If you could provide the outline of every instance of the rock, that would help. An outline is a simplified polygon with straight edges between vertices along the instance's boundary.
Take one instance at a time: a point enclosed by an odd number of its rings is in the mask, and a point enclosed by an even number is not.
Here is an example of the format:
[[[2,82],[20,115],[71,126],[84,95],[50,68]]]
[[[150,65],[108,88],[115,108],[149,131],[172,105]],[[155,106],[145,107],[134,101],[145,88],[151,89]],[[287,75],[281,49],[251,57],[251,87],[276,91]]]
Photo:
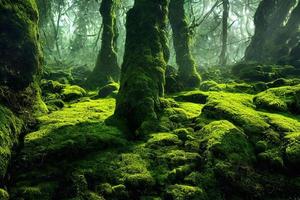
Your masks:
[[[181,200],[204,200],[208,199],[205,194],[205,193],[201,188],[187,185],[183,185],[177,184],[176,185],[172,185],[167,188],[165,197],[166,199]]]
[[[116,96],[119,89],[119,84],[117,83],[111,83],[101,88],[100,89],[98,93],[98,97],[103,98],[107,98],[105,97],[111,96],[115,97]]]
[[[201,83],[200,86],[200,90],[205,91],[219,91],[223,90],[219,87],[218,83],[217,83],[214,81],[205,81]]]
[[[63,100],[69,102],[67,101],[72,101],[80,98],[86,95],[86,91],[82,88],[80,86],[72,85],[66,85],[66,87],[62,90],[62,94],[61,95]]]
[[[265,110],[284,112],[289,112],[295,114],[299,114],[300,112],[300,83],[299,85],[291,86],[287,86],[276,88],[269,89],[255,96],[254,100],[253,100],[255,104],[258,108],[267,109]]]
[[[182,94],[179,95],[174,98],[177,101],[184,101],[196,103],[205,104],[207,101],[208,95],[203,93],[204,92],[198,91],[191,91],[193,92],[189,92]]]

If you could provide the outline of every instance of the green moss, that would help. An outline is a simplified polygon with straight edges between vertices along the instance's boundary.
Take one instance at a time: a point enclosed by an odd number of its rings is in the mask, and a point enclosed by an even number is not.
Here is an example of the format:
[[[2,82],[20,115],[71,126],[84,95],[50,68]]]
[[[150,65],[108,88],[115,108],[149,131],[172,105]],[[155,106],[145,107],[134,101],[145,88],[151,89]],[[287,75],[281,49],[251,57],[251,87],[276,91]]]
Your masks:
[[[75,152],[78,156],[81,154],[86,154],[91,151],[98,149],[102,149],[114,146],[119,146],[123,144],[124,140],[120,131],[113,127],[106,126],[103,121],[112,114],[115,100],[111,99],[104,99],[102,100],[97,100],[93,101],[89,100],[75,104],[69,107],[38,118],[39,119],[41,128],[37,131],[29,134],[25,137],[23,153],[28,162],[37,160],[43,157],[48,159],[52,159],[56,157],[63,157],[67,158],[70,153],[74,154]]]
[[[150,139],[147,142],[146,146],[150,148],[158,148],[166,146],[179,145],[182,143],[179,139],[177,135],[169,133],[154,133],[156,134],[152,134]]]
[[[246,81],[259,81],[268,82],[273,81],[280,78],[290,77],[297,76],[295,72],[296,71],[295,67],[291,66],[271,65],[260,64],[248,62],[249,63],[239,63],[233,66],[232,71],[233,74],[239,78]]]
[[[300,133],[298,132],[294,132],[296,133],[292,133],[288,134],[285,138],[288,140],[288,144],[285,150],[286,158],[287,158],[287,162],[293,165],[293,167],[296,166],[298,166],[300,162]]]
[[[246,133],[260,133],[268,129],[270,125],[266,123],[263,117],[259,115],[259,113],[254,110],[252,103],[252,96],[245,94],[221,93],[212,93],[207,104],[204,107],[202,111],[203,114],[208,117],[218,119],[225,119],[230,121],[240,126],[244,129]]]
[[[8,192],[2,189],[0,189],[0,199],[5,200],[9,200],[9,196]]]
[[[250,143],[249,143],[245,134],[231,123],[227,121],[215,121],[203,127],[203,128],[199,133],[199,137],[202,137],[206,147],[206,152],[208,153],[208,157],[212,156],[214,158],[227,160],[233,163],[244,164],[250,164],[254,157],[252,148]]]
[[[176,200],[202,200],[207,199],[207,198],[204,192],[201,188],[192,186],[175,184],[177,185],[172,185],[167,188],[166,191],[166,198],[168,198]]]
[[[80,86],[70,85],[66,85],[66,86],[62,91],[62,99],[65,101],[70,101],[75,100],[82,97],[86,95],[86,91],[82,88]]]
[[[200,85],[200,90],[205,91],[218,91],[222,90],[218,84],[219,83],[217,83],[214,81],[203,81]]]
[[[8,86],[13,89],[18,90],[22,90],[29,86],[33,81],[34,83],[35,76],[40,69],[40,59],[41,61],[40,48],[38,42],[38,29],[37,25],[38,21],[38,13],[35,1],[28,0],[17,2],[13,2],[5,0],[0,3],[0,11],[1,15],[0,22],[1,31],[0,44],[1,48],[0,53],[1,56],[0,61],[0,84]]]
[[[0,105],[0,176],[2,179],[5,175],[11,158],[12,151],[12,147],[16,144],[18,143],[18,138],[21,133],[23,126],[23,121],[21,120],[17,117],[8,109]]]
[[[189,92],[184,92],[180,94],[176,95],[174,99],[177,101],[186,101],[195,103],[204,104],[207,102],[208,95],[200,91],[193,91]]]
[[[298,97],[300,93],[300,85],[295,85],[297,86],[288,86],[276,88],[273,88],[259,94],[254,98],[254,102],[257,106],[258,108],[262,108],[273,111],[290,112],[296,114],[300,112],[300,108],[299,104]]]
[[[127,15],[127,22],[126,26],[127,34],[125,49],[124,61],[122,67],[120,86],[115,114],[115,117],[123,121],[130,135],[134,138],[143,134],[141,131],[137,131],[145,121],[155,121],[160,110],[160,99],[164,94],[165,75],[166,63],[169,57],[169,52],[167,46],[166,28],[167,26],[168,0],[156,1],[146,1],[142,0],[135,3],[132,9],[130,9]],[[137,21],[141,22],[143,23],[137,23]]]
[[[111,83],[101,88],[100,89],[98,93],[98,95],[100,98],[104,98],[110,96],[116,96],[117,93],[119,89],[119,84],[117,83],[113,83],[115,82]]]
[[[200,161],[200,157],[198,153],[194,153],[188,152],[181,150],[170,150],[170,151],[159,157],[159,159],[162,159],[166,161],[170,167],[176,167],[181,166],[186,164],[197,163]]]
[[[294,116],[287,114],[276,114],[272,113],[260,112],[261,116],[265,117],[266,121],[272,126],[274,127],[275,131],[282,132],[295,132],[300,131],[300,124],[299,119]]]
[[[258,160],[261,166],[266,167],[270,170],[273,169],[282,169],[284,166],[284,164],[281,152],[280,151],[278,148],[274,148],[276,149],[271,149],[267,150],[264,152],[258,154]]]

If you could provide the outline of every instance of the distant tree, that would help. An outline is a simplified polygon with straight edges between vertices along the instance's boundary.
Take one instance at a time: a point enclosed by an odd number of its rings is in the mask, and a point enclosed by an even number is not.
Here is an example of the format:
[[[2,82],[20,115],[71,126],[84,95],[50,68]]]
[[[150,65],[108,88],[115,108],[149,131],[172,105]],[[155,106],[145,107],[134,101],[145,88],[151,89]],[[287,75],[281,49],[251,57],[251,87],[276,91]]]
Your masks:
[[[83,48],[84,48],[87,38],[88,26],[87,28],[88,22],[88,18],[89,16],[87,15],[88,7],[88,0],[80,0],[82,1],[77,1],[77,9],[76,16],[74,24],[76,25],[76,28],[74,32],[74,38],[71,42],[70,47],[70,54],[72,55],[76,55],[77,52]]]
[[[134,7],[127,12],[127,21],[126,26],[127,34],[124,59],[122,66],[120,88],[116,104],[115,117],[121,121],[126,126],[131,137],[137,137],[140,133],[138,129],[144,126],[145,121],[149,121],[157,120],[157,113],[160,108],[160,99],[164,94],[165,72],[167,61],[169,58],[169,51],[167,45],[166,33],[168,4],[168,0],[153,1],[143,0],[135,0]]]
[[[222,45],[220,57],[219,64],[225,66],[227,62],[227,54],[228,30],[228,26],[229,8],[229,0],[222,0],[223,8],[222,25]]]
[[[103,86],[111,80],[118,81],[120,73],[120,68],[118,64],[116,49],[117,45],[116,44],[118,32],[117,31],[116,15],[115,11],[116,7],[116,0],[102,0],[100,10],[103,20],[103,25],[102,40],[101,49],[98,56],[95,67],[93,71],[87,81],[87,87],[94,88]]]
[[[186,1],[182,0],[171,0],[169,6],[169,20],[172,28],[173,34],[173,41],[176,54],[176,60],[178,67],[178,79],[179,83],[183,89],[195,88],[199,86],[201,78],[196,69],[196,65],[191,52],[190,46],[191,38],[184,7]]]
[[[255,25],[255,33],[249,46],[246,51],[245,56],[245,61],[253,61],[267,63],[276,63],[281,59],[289,54],[291,47],[287,46],[287,41],[291,39],[297,30],[300,23],[299,10],[300,2],[296,7],[296,0],[264,0],[260,3],[256,12],[254,21]]]

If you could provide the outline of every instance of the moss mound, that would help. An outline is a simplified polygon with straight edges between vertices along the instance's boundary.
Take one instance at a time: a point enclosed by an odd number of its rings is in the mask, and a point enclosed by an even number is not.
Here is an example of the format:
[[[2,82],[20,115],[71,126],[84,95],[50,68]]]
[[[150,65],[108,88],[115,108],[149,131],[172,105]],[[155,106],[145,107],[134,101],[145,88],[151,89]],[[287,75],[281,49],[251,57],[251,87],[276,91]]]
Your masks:
[[[12,153],[12,147],[18,143],[18,138],[20,135],[22,131],[23,125],[23,121],[21,120],[13,113],[8,109],[7,108],[0,105],[0,180],[3,179],[6,174],[11,157]]]
[[[298,116],[286,113],[273,113],[257,110],[253,101],[254,95],[248,94],[208,91],[193,91],[176,94],[166,99],[159,99],[163,108],[158,120],[145,126],[147,133],[143,139],[138,141],[128,141],[122,132],[114,127],[107,126],[104,121],[113,114],[115,99],[111,98],[91,99],[83,98],[78,102],[74,101],[68,104],[62,109],[39,117],[39,126],[36,131],[26,135],[23,148],[15,161],[12,177],[14,182],[9,189],[9,193],[12,199],[22,198],[31,199],[151,199],[242,199],[246,196],[250,199],[272,199],[277,198],[286,199],[299,195],[299,173],[297,169],[299,164],[299,139],[300,125]]]
[[[295,114],[299,114],[300,112],[300,85],[295,85],[297,86],[289,86],[270,89],[255,96],[254,101],[255,105],[259,108],[262,108],[267,110],[283,112],[289,112]]]

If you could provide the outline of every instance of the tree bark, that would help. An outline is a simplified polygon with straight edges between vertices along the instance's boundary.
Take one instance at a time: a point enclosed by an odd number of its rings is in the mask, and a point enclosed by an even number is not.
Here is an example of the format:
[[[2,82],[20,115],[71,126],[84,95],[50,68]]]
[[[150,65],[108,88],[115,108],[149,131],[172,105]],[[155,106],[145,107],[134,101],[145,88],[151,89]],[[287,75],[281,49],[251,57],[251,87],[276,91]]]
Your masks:
[[[227,64],[227,50],[228,32],[228,26],[229,8],[229,0],[223,0],[223,9],[222,26],[222,47],[221,51],[219,64],[223,66]]]
[[[185,13],[184,6],[185,0],[171,0],[169,6],[169,20],[172,28],[173,34],[173,38],[174,46],[176,54],[176,60],[178,67],[178,81],[182,89],[187,89],[196,88],[199,86],[201,78],[196,69],[195,62],[191,53],[190,46],[190,39],[191,41],[190,33]]]
[[[121,74],[121,83],[116,105],[115,116],[118,119],[124,124],[125,128],[129,132],[131,137],[137,137],[140,133],[138,129],[142,128],[146,121],[152,121],[157,119],[157,114],[160,109],[160,99],[164,94],[165,73],[166,63],[169,58],[169,51],[167,45],[166,33],[168,5],[168,0],[153,1],[145,0],[135,0],[133,8],[128,11],[126,26],[127,33],[124,58]]]
[[[93,89],[99,87],[103,86],[110,81],[119,81],[120,69],[117,58],[116,47],[116,43],[117,29],[115,9],[116,7],[116,0],[103,0],[101,4],[100,10],[103,20],[103,25],[102,40],[101,49],[98,55],[95,67],[91,75],[87,81],[87,86]]]
[[[0,3],[0,85],[9,87],[16,90],[22,90],[29,86],[34,80],[34,77],[40,68],[41,57],[38,39],[38,10],[34,1],[28,0],[17,1],[1,0]]]
[[[284,0],[263,0],[260,4],[257,10],[255,15],[254,22],[256,28],[255,33],[250,44],[247,49],[245,55],[245,61],[252,61],[264,63],[276,63],[278,60],[278,55],[277,53],[279,46],[283,44],[277,40],[281,39],[278,37],[284,28],[286,22],[289,18],[289,14],[294,5],[295,7],[296,0],[292,0],[288,1]]]

